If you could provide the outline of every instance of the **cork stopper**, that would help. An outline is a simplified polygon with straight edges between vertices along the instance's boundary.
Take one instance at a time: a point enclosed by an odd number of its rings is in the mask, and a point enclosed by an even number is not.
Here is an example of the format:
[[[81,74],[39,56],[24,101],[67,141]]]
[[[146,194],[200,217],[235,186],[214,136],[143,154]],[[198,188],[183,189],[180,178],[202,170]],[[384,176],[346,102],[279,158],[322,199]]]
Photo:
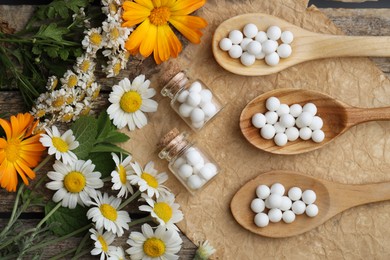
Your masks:
[[[179,130],[176,128],[174,128],[171,130],[163,136],[160,140],[160,141],[157,146],[158,146],[159,149],[163,149],[164,148],[176,137],[180,134]]]
[[[182,70],[178,64],[176,62],[168,61],[166,64],[165,68],[166,68],[159,79],[159,85],[161,86],[165,86],[176,74]]]
[[[178,129],[174,128],[171,130],[160,139],[160,141],[157,146],[161,151],[159,154],[160,158],[165,158],[169,160],[176,156],[177,155],[189,144],[186,138],[188,134],[184,133],[180,133]]]

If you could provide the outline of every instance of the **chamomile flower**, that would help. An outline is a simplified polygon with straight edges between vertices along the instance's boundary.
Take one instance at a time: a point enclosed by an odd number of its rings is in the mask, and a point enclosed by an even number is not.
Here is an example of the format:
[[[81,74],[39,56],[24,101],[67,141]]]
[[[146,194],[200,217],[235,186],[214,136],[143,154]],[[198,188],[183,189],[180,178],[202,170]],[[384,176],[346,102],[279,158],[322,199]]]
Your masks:
[[[143,224],[141,228],[143,233],[137,232],[133,232],[131,233],[127,242],[131,247],[126,251],[130,256],[131,260],[139,260],[143,259],[154,260],[163,260],[161,259],[174,260],[179,259],[179,256],[175,255],[180,251],[182,240],[179,235],[175,230],[167,230],[162,226],[158,226],[154,233],[151,226],[147,224]]]
[[[41,134],[40,141],[44,147],[48,147],[48,154],[52,155],[55,154],[56,161],[62,159],[65,164],[72,164],[73,161],[77,160],[77,156],[71,151],[75,149],[79,146],[79,142],[75,141],[75,137],[71,129],[67,130],[62,136],[61,134],[56,126],[52,126],[52,129],[45,129],[47,134]]]
[[[78,57],[76,61],[76,66],[75,64],[74,69],[77,73],[84,74],[89,74],[93,72],[95,68],[96,63],[94,62],[93,58],[86,54],[81,55],[83,56]]]
[[[47,90],[51,91],[55,89],[57,87],[58,83],[58,78],[55,76],[50,76],[48,79],[46,87]]]
[[[111,154],[116,166],[115,170],[111,172],[113,187],[112,185],[112,190],[120,190],[116,197],[127,197],[129,192],[132,194],[134,192],[130,182],[127,181],[127,176],[133,175],[135,173],[134,172],[130,163],[132,157],[131,155],[127,156],[122,162],[122,154],[120,159],[115,153]]]
[[[115,234],[109,231],[103,233],[103,228],[96,230],[92,228],[88,231],[91,233],[91,239],[96,242],[94,242],[94,248],[91,252],[91,255],[99,255],[100,253],[100,260],[104,260],[107,256],[107,259],[111,253],[116,253],[117,250],[115,246],[111,246],[111,245],[115,239]]]
[[[60,80],[63,86],[63,87],[74,88],[77,84],[79,79],[77,75],[72,71],[71,70],[67,70],[67,71]]]
[[[103,5],[102,10],[103,13],[110,17],[111,16],[115,18],[117,18],[118,21],[120,17],[120,14],[118,17],[118,13],[119,13],[121,9],[120,7],[122,3],[121,4],[121,0],[102,0],[101,3]]]
[[[108,260],[123,260],[127,259],[125,255],[125,252],[123,248],[121,247],[115,247],[115,249],[111,250],[109,256],[108,255]]]
[[[47,175],[52,181],[46,184],[47,189],[56,190],[55,194],[53,196],[53,200],[55,203],[62,201],[62,206],[72,209],[76,207],[77,203],[83,206],[90,201],[90,197],[96,193],[96,189],[103,187],[103,182],[100,178],[102,173],[94,171],[95,166],[90,160],[86,161],[78,160],[70,164],[65,164],[60,161],[56,161],[54,165],[53,164],[54,171],[49,171]]]
[[[154,164],[151,160],[145,167],[144,169],[136,162],[131,164],[136,174],[127,177],[132,185],[138,185],[141,192],[146,191],[147,195],[151,198],[155,195],[157,199],[161,194],[165,194],[169,193],[168,188],[162,184],[168,179],[168,175],[164,172],[160,173],[154,168]]]
[[[82,41],[82,45],[83,47],[89,55],[95,56],[96,52],[104,46],[105,44],[103,37],[101,33],[101,27],[97,28],[92,28],[84,32],[85,36],[83,40]]]
[[[103,36],[104,36],[107,43],[105,47],[105,48],[120,49],[124,49],[125,42],[130,34],[132,30],[132,28],[122,27],[120,22],[116,20],[112,17],[108,17],[106,21],[103,22]]]
[[[150,212],[151,216],[162,226],[165,226],[167,230],[173,229],[179,231],[175,224],[183,220],[183,213],[179,209],[180,205],[174,202],[175,198],[173,194],[163,195],[161,196],[155,201],[144,194],[142,194],[142,198],[145,199],[148,205],[142,205],[138,208],[142,211]]]
[[[210,244],[208,240],[207,240],[202,243],[200,243],[198,249],[196,250],[195,257],[194,259],[199,260],[205,260],[209,259],[211,255],[213,255],[216,251],[216,249]]]
[[[110,196],[106,193],[102,195],[100,191],[97,191],[95,195],[92,196],[95,202],[91,201],[90,204],[96,206],[89,209],[87,213],[87,217],[92,220],[95,224],[97,228],[102,228],[104,227],[107,231],[111,231],[119,236],[122,236],[124,232],[123,229],[128,230],[129,226],[128,224],[131,220],[128,213],[125,211],[119,211],[118,208],[121,203],[121,199]]]
[[[122,67],[122,61],[116,57],[114,56],[109,56],[109,61],[107,62],[107,66],[103,66],[103,71],[107,74],[107,78],[114,77],[118,75],[123,68]]]
[[[127,125],[132,132],[136,127],[141,128],[147,124],[147,119],[144,112],[156,112],[158,103],[150,98],[154,96],[156,92],[153,88],[149,88],[150,83],[149,79],[145,81],[145,75],[138,75],[131,84],[130,79],[125,78],[119,82],[119,85],[114,85],[109,97],[109,101],[112,103],[107,110],[109,117],[113,120],[113,124],[120,129]]]

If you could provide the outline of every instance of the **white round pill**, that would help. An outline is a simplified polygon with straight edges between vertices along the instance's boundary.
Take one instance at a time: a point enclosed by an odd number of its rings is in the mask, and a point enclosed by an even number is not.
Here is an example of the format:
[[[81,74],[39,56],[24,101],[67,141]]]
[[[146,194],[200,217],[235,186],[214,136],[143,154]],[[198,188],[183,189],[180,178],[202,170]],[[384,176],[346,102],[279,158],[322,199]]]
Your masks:
[[[199,171],[200,173],[200,171],[204,166],[204,161],[202,157],[202,161],[195,165],[193,167],[194,174],[198,174],[200,177]]]
[[[256,60],[255,56],[249,53],[250,52],[245,52],[241,55],[240,60],[241,64],[243,64],[245,66],[250,66],[254,64]]]
[[[262,43],[268,40],[268,38],[266,32],[262,31],[259,31],[255,37],[255,40],[261,43]]]
[[[186,154],[186,157],[187,161],[190,165],[194,166],[200,163],[203,159],[200,153],[195,149],[190,151],[189,150]]]
[[[283,211],[282,217],[283,221],[288,224],[293,222],[294,221],[296,217],[293,211],[289,210],[288,210],[284,212]]]
[[[199,121],[201,122],[192,122],[191,124],[195,129],[199,129],[203,127],[205,122],[203,121]]]
[[[252,116],[252,120],[251,121],[254,127],[259,128],[259,129],[265,126],[266,122],[266,120],[265,116],[261,113],[257,113]]]
[[[202,107],[202,109],[203,111],[207,120],[212,117],[216,114],[217,110],[216,106],[211,102],[210,102],[206,104]]]
[[[282,217],[282,212],[281,210],[276,208],[272,208],[268,213],[269,220],[274,223],[276,223],[280,221],[281,221]]]
[[[182,157],[180,157],[176,159],[173,165],[175,169],[176,167],[177,169],[182,165],[186,163],[185,159]]]
[[[282,202],[282,196],[278,194],[272,194],[272,191],[271,194],[266,200],[268,200],[268,204],[270,208],[279,208]]]
[[[312,204],[311,204],[307,206],[305,211],[307,216],[312,217],[314,217],[318,215],[319,210],[317,206],[318,205]]]
[[[194,81],[189,88],[190,93],[191,92],[195,92],[199,93],[202,89],[202,86],[200,82],[198,81]]]
[[[288,193],[288,197],[293,201],[297,201],[301,198],[302,194],[302,190],[298,187],[293,187],[289,189]]]
[[[255,226],[262,227],[266,227],[269,223],[269,218],[267,214],[263,213],[260,213],[256,214],[254,218],[254,223],[257,225]]]
[[[278,116],[276,112],[272,111],[269,111],[265,113],[266,122],[269,124],[275,124],[277,122],[278,118]]]
[[[268,140],[272,139],[275,135],[276,132],[274,126],[270,124],[267,124],[261,128],[260,133],[263,138]]]
[[[299,200],[292,203],[292,210],[296,215],[300,215],[304,213],[306,208],[306,206],[304,202]]]
[[[256,189],[256,193],[257,197],[264,200],[268,198],[270,194],[270,188],[266,185],[259,185]]]
[[[314,116],[312,122],[309,127],[314,131],[314,130],[318,130],[322,128],[323,126],[323,120],[318,116]]]
[[[266,108],[270,111],[277,111],[279,108],[280,104],[281,104],[279,99],[276,97],[271,97],[266,100]]]
[[[299,124],[300,124],[299,126],[297,121],[297,126],[301,128],[302,127],[307,127],[311,125],[313,119],[313,115],[309,112],[305,111],[303,112],[302,112],[300,116],[299,116],[297,120],[299,120]]]
[[[280,45],[279,45],[277,49],[277,54],[278,54],[280,58],[287,58],[291,55],[292,51],[292,49],[290,45],[284,43]]]
[[[203,110],[199,108],[194,108],[191,112],[190,117],[192,122],[199,122],[204,121],[205,118],[205,114]]]
[[[187,164],[182,164],[184,165],[181,165],[178,171],[180,177],[185,180],[190,176],[193,174],[193,167],[191,165]]]
[[[283,31],[281,35],[281,41],[286,44],[288,44],[292,43],[292,42],[294,38],[293,33],[290,31]]]
[[[243,39],[243,35],[241,31],[237,30],[232,30],[229,34],[229,38],[232,42],[234,44],[240,44]]]
[[[280,104],[280,105],[276,112],[278,112],[276,113],[280,116],[284,114],[288,114],[290,113],[290,109],[288,105],[286,104]]]
[[[303,112],[308,112],[313,116],[315,116],[317,112],[317,108],[315,104],[311,103],[308,103],[304,105],[303,108]]]
[[[275,183],[271,186],[270,190],[272,195],[273,194],[277,194],[281,196],[283,196],[285,191],[285,187],[280,183]]]
[[[282,32],[280,28],[281,27],[275,26],[270,26],[267,30],[267,35],[269,39],[276,41],[281,37]]]
[[[203,178],[204,180],[208,181],[214,177],[217,173],[217,171],[213,169],[215,168],[213,167],[209,167],[208,164],[205,164],[199,171],[199,176]]]
[[[274,124],[275,132],[276,134],[281,133],[285,133],[286,128],[279,122],[277,122]]]
[[[287,135],[284,133],[277,133],[274,138],[274,141],[277,146],[285,146],[287,144],[288,140]]]
[[[199,105],[201,101],[201,97],[199,93],[197,92],[190,92],[188,95],[187,100],[186,98],[186,103],[191,106],[194,107],[198,106]]]
[[[257,55],[255,55],[255,58],[258,60],[264,59],[265,58],[265,54],[266,53],[262,52]]]
[[[295,127],[290,127],[286,129],[285,134],[287,135],[288,141],[292,141],[290,142],[297,140],[299,136],[299,130]]]
[[[248,38],[244,38],[240,44],[241,47],[243,51],[246,51],[247,49],[248,44],[253,41],[252,39]]]
[[[280,116],[280,120],[279,121],[283,127],[284,126],[286,128],[293,127],[295,124],[295,118],[290,114],[284,114]]]
[[[291,209],[292,203],[291,199],[290,198],[286,196],[282,196],[282,200],[281,204],[279,208],[283,211],[287,211],[287,210]]]
[[[312,135],[312,131],[311,129],[307,127],[304,127],[300,129],[299,132],[299,137],[304,140],[308,140],[310,139]]]
[[[189,94],[189,91],[188,90],[185,90],[181,91],[177,97],[177,101],[181,103],[184,103],[186,100]]]
[[[247,45],[247,49],[248,53],[249,53],[253,55],[257,55],[261,53],[262,51],[262,46],[260,42],[257,41],[253,41],[251,42]]]
[[[298,104],[294,104],[290,106],[290,114],[296,118],[302,113],[302,106]]]
[[[232,46],[232,41],[228,38],[223,38],[219,43],[219,47],[224,51],[229,51]]]
[[[266,64],[270,66],[275,66],[279,63],[280,59],[279,55],[275,52],[272,53],[267,55],[266,54],[265,60]]]
[[[253,200],[252,200],[251,204],[251,208],[253,212],[258,213],[263,212],[265,208],[265,204],[263,200],[258,198],[257,198]]]
[[[252,23],[251,23],[244,25],[243,31],[244,35],[249,38],[253,38],[257,35],[258,31],[258,29],[256,25]]]
[[[185,103],[184,103],[179,106],[179,114],[184,117],[189,117],[191,113],[194,108]]]
[[[187,182],[188,187],[193,190],[196,190],[202,187],[204,183],[203,182],[199,176],[195,175],[190,175],[192,176],[188,177]]]
[[[241,46],[237,45],[233,45],[228,52],[230,57],[233,58],[240,58],[240,55],[241,57],[243,51],[242,50]]]
[[[277,50],[278,44],[276,41],[272,40],[268,40],[262,43],[262,51],[267,55],[273,53],[277,54],[274,52]]]
[[[312,190],[305,190],[302,194],[302,201],[307,204],[313,204],[316,200],[316,193]]]
[[[321,130],[317,130],[313,131],[313,132],[311,137],[314,142],[319,143],[323,141],[325,137],[325,133]]]
[[[208,89],[202,89],[199,93],[201,97],[201,101],[200,106],[204,105],[212,100],[213,95],[211,91]]]

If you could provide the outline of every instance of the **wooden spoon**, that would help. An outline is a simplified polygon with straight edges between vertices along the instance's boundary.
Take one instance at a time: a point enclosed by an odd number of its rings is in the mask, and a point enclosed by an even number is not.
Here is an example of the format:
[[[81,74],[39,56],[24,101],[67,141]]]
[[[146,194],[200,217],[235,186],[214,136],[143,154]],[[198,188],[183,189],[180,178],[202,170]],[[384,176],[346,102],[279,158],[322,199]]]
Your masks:
[[[343,211],[356,206],[373,202],[385,201],[390,199],[390,182],[360,185],[349,185],[331,182],[306,176],[292,171],[274,171],[261,174],[247,183],[239,189],[232,199],[230,206],[233,216],[240,225],[251,232],[264,236],[276,238],[288,237],[301,234],[315,228],[334,216]],[[255,191],[257,186],[263,184],[270,186],[277,182],[283,184],[287,193],[290,188],[295,186],[305,190],[310,189],[316,192],[317,198],[314,204],[318,205],[319,211],[317,216],[312,218],[305,215],[307,214],[297,215],[293,223],[287,224],[282,221],[277,223],[270,222],[268,226],[262,228],[258,227],[254,224],[254,218],[256,214],[250,208],[251,201],[256,197]]]
[[[276,17],[270,15],[259,13],[253,13],[236,16],[221,23],[214,33],[212,44],[212,48],[215,59],[223,68],[233,73],[241,75],[252,76],[266,75],[278,72],[289,67],[306,61],[324,58],[337,57],[364,56],[379,56],[390,57],[390,37],[360,36],[353,36],[333,35],[314,33],[301,28]],[[262,60],[257,60],[252,66],[248,67],[241,64],[240,60],[231,58],[228,53],[219,48],[219,43],[221,39],[226,38],[231,30],[237,29],[242,31],[244,26],[249,23],[255,23],[260,30],[266,31],[268,27],[275,25],[279,26],[283,31],[291,31],[294,35],[294,40],[291,45],[292,49],[292,55],[285,59],[281,59],[279,64],[275,66],[269,66]]]
[[[277,89],[263,94],[250,101],[243,110],[240,117],[240,128],[245,138],[256,147],[260,149],[271,153],[288,155],[304,153],[317,149],[327,144],[346,131],[353,126],[363,122],[379,120],[390,120],[390,107],[376,108],[359,108],[350,106],[327,95],[316,91],[299,89]],[[323,130],[325,134],[325,139],[320,143],[316,143],[311,140],[305,141],[299,138],[293,142],[289,142],[284,146],[280,147],[275,144],[273,140],[267,140],[261,137],[260,130],[254,127],[251,122],[252,116],[256,113],[264,113],[268,110],[265,107],[266,100],[273,96],[279,98],[281,102],[288,105],[297,104],[303,105],[310,102],[317,106],[317,115],[321,117],[323,121]]]

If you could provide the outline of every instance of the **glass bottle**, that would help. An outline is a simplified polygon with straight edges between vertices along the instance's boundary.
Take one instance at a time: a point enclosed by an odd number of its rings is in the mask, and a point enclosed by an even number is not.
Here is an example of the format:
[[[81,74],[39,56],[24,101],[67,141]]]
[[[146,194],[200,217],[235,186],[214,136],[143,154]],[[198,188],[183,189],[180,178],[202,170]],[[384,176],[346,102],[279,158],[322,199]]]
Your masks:
[[[185,72],[181,71],[174,76],[163,88],[160,93],[164,96],[171,98],[171,106],[179,115],[194,131],[198,131],[218,113],[222,108],[222,103],[204,83],[198,79],[194,80],[189,79]]]
[[[169,163],[168,167],[170,170],[192,195],[196,191],[201,189],[213,179],[220,172],[220,168],[210,155],[196,145],[195,143],[188,140],[188,134],[185,132],[180,133],[175,127],[162,138],[159,144],[160,151],[158,156],[162,159],[166,159]]]

